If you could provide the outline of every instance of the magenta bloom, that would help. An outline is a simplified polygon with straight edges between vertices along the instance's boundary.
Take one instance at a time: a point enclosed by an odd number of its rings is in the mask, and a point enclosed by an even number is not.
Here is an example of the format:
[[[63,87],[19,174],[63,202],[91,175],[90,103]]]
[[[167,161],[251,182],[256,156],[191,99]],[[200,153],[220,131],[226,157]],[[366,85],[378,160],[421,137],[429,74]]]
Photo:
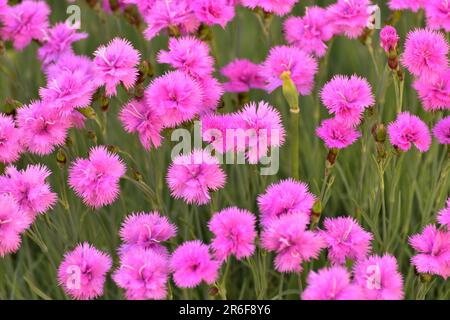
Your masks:
[[[276,253],[275,263],[275,269],[280,272],[301,272],[303,268],[301,264],[305,261],[309,261],[318,257],[320,252],[326,245],[324,241],[320,235],[314,232],[306,230],[309,222],[309,216],[302,214],[287,214],[271,220],[261,233],[261,240],[263,248]]]
[[[433,133],[435,137],[436,137],[440,144],[449,145],[450,145],[450,116],[447,116],[439,121],[435,126],[433,129]]]
[[[395,28],[391,26],[387,25],[380,31],[380,41],[381,47],[386,51],[384,52],[389,53],[391,51],[396,49],[398,44],[399,39],[400,39]]]
[[[228,82],[224,83],[224,87],[225,91],[230,92],[246,92],[253,88],[258,89],[265,89],[265,84],[264,79],[261,72],[261,66],[253,63],[249,60],[245,59],[235,59],[227,65],[221,69],[221,73],[228,78]]]
[[[372,15],[378,7],[373,5],[372,5],[370,0],[338,0],[336,3],[328,7],[328,12],[334,28],[335,30],[335,34],[343,34],[349,38],[352,39],[359,37],[363,33],[364,29],[372,23]]]
[[[210,51],[209,47],[206,43],[199,40],[194,37],[184,37],[180,38],[170,38],[169,43],[169,51],[161,50],[158,55],[158,62],[170,64],[174,68],[187,73],[195,78],[202,78],[211,75],[214,70],[214,60],[210,55],[209,51]]]
[[[308,53],[314,54],[318,57],[321,57],[325,55],[327,48],[325,42],[331,39],[333,35],[333,26],[329,22],[327,10],[317,6],[306,7],[305,17],[291,17],[286,20],[284,24],[284,30],[286,39],[288,43],[301,49]]]
[[[223,187],[226,179],[226,175],[220,167],[218,159],[212,156],[205,151],[201,150],[194,150],[190,155],[180,155],[174,159],[168,170],[167,180],[172,196],[178,199],[181,198],[190,204],[194,203],[200,205],[208,203],[210,199],[209,191],[215,191]]]
[[[112,259],[108,254],[98,250],[87,242],[78,245],[73,251],[65,253],[64,258],[58,270],[58,279],[59,283],[64,289],[64,291],[74,299],[85,300],[93,299],[102,295],[106,274],[110,270],[112,263]]]
[[[321,94],[322,101],[329,111],[331,113],[335,115],[337,120],[341,121],[350,125],[357,125],[361,122],[361,118],[365,108],[372,106],[375,102],[370,85],[366,79],[354,75],[350,77],[337,75],[323,87]]]
[[[48,168],[42,165],[28,165],[25,170],[18,170],[13,166],[6,167],[5,175],[0,177],[0,194],[5,193],[12,195],[19,207],[19,209],[25,213],[33,220],[36,214],[42,214],[53,207],[57,200],[57,194],[52,192],[50,185],[45,181],[51,174]]]
[[[419,273],[425,273],[438,275],[446,279],[450,276],[450,232],[437,229],[435,225],[429,225],[424,229],[422,234],[417,234],[410,237],[409,242],[414,249],[418,251],[416,255],[412,257],[411,261]]]
[[[52,153],[55,147],[64,144],[67,134],[67,132],[71,124],[70,120],[66,117],[62,117],[57,111],[56,107],[52,104],[36,101],[29,105],[18,109],[17,121],[21,134],[22,143],[29,151],[40,155],[44,155]]]
[[[338,266],[336,266],[329,268],[323,268],[317,272],[311,271],[308,275],[307,282],[307,286],[302,294],[301,298],[304,300],[362,300],[363,298],[361,290],[358,286],[351,283],[351,277],[346,268]]]
[[[48,21],[48,17],[50,13],[50,7],[43,1],[34,1],[26,0],[14,6],[7,7],[1,15],[0,14],[1,35],[3,39],[12,41],[16,50],[21,50],[31,43],[32,39],[40,41],[43,40],[49,23]]]
[[[315,59],[302,50],[295,47],[281,46],[276,46],[271,49],[267,58],[262,67],[261,71],[267,82],[266,89],[269,93],[282,85],[281,74],[285,71],[289,71],[291,78],[300,94],[307,95],[311,93],[314,82],[314,76],[318,69],[317,63]]]
[[[427,20],[427,27],[434,29],[443,29],[447,32],[450,32],[450,21],[449,17],[450,13],[450,4],[448,0],[427,0],[425,4],[425,8]]]
[[[220,263],[212,259],[211,255],[209,252],[209,247],[198,240],[194,240],[185,242],[181,245],[173,252],[170,263],[170,266],[173,273],[173,280],[178,287],[187,288],[192,288],[198,285],[203,281],[211,285],[218,277],[218,270],[220,266]]]
[[[414,12],[416,12],[421,8],[423,8],[425,1],[430,1],[428,0],[389,0],[388,5],[390,9],[395,10],[410,10]]]
[[[215,257],[221,261],[225,260],[231,255],[235,255],[238,260],[251,256],[255,250],[255,246],[254,242],[257,234],[255,228],[256,221],[255,217],[251,212],[235,207],[231,207],[214,214],[208,224],[210,231],[215,235],[210,246],[214,249]]]
[[[414,82],[413,86],[417,91],[420,99],[426,111],[446,110],[450,110],[450,69],[447,68],[441,72],[436,72],[430,76],[423,76]]]
[[[23,149],[22,145],[20,144],[21,134],[20,130],[16,128],[13,118],[10,116],[0,114],[0,163],[10,163],[18,160]]]
[[[305,183],[296,181],[292,179],[287,179],[271,185],[269,186],[264,194],[258,196],[258,206],[261,213],[261,222],[263,226],[268,227],[272,219],[280,217],[286,214],[302,214],[309,218],[312,207],[315,201],[315,196],[308,191],[308,187]]]
[[[202,139],[212,145],[217,152],[223,154],[229,151],[237,151],[238,147],[241,148],[238,143],[238,138],[240,137],[239,130],[240,128],[242,131],[242,119],[238,113],[234,113],[220,115],[218,114],[207,114],[201,117],[202,135]],[[240,141],[242,146],[242,151],[245,149],[245,141]]]
[[[120,191],[119,186],[119,180],[125,173],[126,169],[121,159],[116,155],[111,153],[103,146],[91,148],[88,160],[79,158],[74,162],[69,170],[69,184],[78,196],[82,197],[85,204],[97,209],[103,206],[113,203],[117,198]]]
[[[396,147],[403,151],[408,151],[411,147],[413,143],[419,151],[426,152],[429,148],[431,144],[431,136],[427,125],[418,117],[407,112],[404,112],[398,115],[397,119],[388,126],[388,133],[392,144]]]
[[[15,252],[19,249],[21,242],[21,235],[29,226],[31,222],[28,216],[21,211],[13,197],[5,194],[0,194],[0,257],[3,257],[7,254]]]
[[[44,66],[57,61],[62,56],[68,54],[73,54],[72,43],[88,37],[88,33],[76,33],[77,29],[72,28],[65,23],[59,23],[49,29],[43,39],[44,44],[38,50],[38,57],[42,62]]]
[[[442,209],[438,214],[438,220],[441,225],[443,225],[447,226],[447,230],[450,230],[450,196],[447,200],[447,204],[446,208]]]
[[[298,0],[241,0],[242,5],[248,7],[252,9],[258,7],[262,8],[265,12],[268,12],[276,14],[280,16],[284,15],[290,12]]]
[[[353,126],[347,123],[343,122],[339,119],[334,118],[332,119],[328,119],[323,121],[320,127],[317,128],[316,131],[317,136],[323,140],[328,149],[332,149],[334,148],[339,149],[343,149],[351,145],[361,136],[360,132],[356,130]]]
[[[151,146],[158,147],[161,145],[161,132],[163,128],[163,124],[161,120],[161,115],[142,101],[132,100],[123,108],[119,115],[119,117],[126,131],[130,133],[137,133],[142,144],[147,150],[150,150]]]
[[[118,84],[122,83],[127,90],[134,86],[138,73],[136,66],[139,64],[140,56],[139,52],[132,47],[131,43],[126,40],[118,38],[114,38],[107,46],[100,46],[95,53],[94,64],[98,74],[98,76],[106,87],[106,93],[109,97],[117,94],[116,88]]]
[[[191,2],[191,6],[197,19],[201,22],[207,25],[213,25],[218,24],[223,28],[233,19],[235,14],[234,5],[234,0],[196,0]]]
[[[325,218],[324,225],[325,230],[320,233],[325,240],[328,247],[328,259],[334,264],[345,264],[346,259],[359,260],[365,258],[371,249],[371,241],[373,238],[372,234],[366,231],[358,224],[356,220],[350,217],[339,217],[335,218]]]
[[[448,68],[448,60],[447,55],[449,50],[447,42],[444,35],[435,31],[424,29],[416,29],[416,30],[409,32],[405,45],[405,49],[401,60],[404,66],[414,75],[427,77],[437,72],[439,72]]]
[[[161,243],[167,241],[176,235],[176,225],[170,223],[168,219],[162,216],[157,211],[149,213],[142,212],[140,213],[134,213],[126,217],[120,230],[120,236],[126,245],[122,248],[126,251],[131,247],[139,247],[145,249],[159,249],[162,247]]]
[[[147,250],[140,248],[134,248],[123,255],[120,260],[121,264],[119,268],[113,273],[113,279],[119,287],[125,289],[125,295],[127,299],[132,300],[163,299],[167,296],[167,289],[166,287],[169,275],[169,262],[167,256],[151,250]]]
[[[146,90],[145,94],[146,102],[152,110],[157,110],[161,115],[161,120],[166,127],[173,127],[185,121],[192,120],[202,107],[203,97],[203,93],[199,83],[187,74],[181,71],[172,71],[154,80]]]

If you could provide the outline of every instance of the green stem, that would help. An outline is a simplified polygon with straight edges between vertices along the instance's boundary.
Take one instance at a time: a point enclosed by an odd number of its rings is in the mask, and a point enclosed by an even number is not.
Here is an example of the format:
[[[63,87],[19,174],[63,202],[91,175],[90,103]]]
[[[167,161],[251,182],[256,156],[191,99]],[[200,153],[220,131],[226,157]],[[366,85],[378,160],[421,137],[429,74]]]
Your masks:
[[[291,146],[291,175],[294,179],[299,180],[300,178],[299,172],[300,172],[299,166],[300,148],[299,138],[300,132],[299,133],[300,121],[300,116],[299,112],[295,113],[291,112],[290,116]]]

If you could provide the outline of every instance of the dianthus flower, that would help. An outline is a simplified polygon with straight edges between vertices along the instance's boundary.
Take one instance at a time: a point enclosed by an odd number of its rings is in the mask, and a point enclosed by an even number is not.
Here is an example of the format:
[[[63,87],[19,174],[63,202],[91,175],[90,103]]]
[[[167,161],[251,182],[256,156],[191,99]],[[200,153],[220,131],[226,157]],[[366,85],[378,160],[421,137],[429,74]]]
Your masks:
[[[265,12],[273,13],[280,16],[284,15],[290,12],[293,8],[295,4],[299,0],[241,0],[242,5],[249,8],[254,9],[258,7],[262,8]]]
[[[386,25],[380,32],[380,41],[381,47],[386,51],[384,52],[388,53],[393,50],[397,49],[398,42],[400,38],[399,37],[395,28],[389,25]]]
[[[197,19],[201,22],[207,25],[213,25],[217,24],[224,28],[234,17],[235,13],[234,4],[234,0],[196,0],[191,2],[191,6]]]
[[[228,82],[224,83],[224,87],[225,91],[230,92],[246,92],[253,88],[258,89],[264,89],[265,87],[264,79],[261,73],[261,66],[253,63],[249,60],[245,59],[235,59],[227,65],[221,69],[221,74],[228,78]]]
[[[427,0],[425,4],[425,9],[427,21],[427,27],[434,29],[443,29],[447,32],[450,32],[450,21],[449,17],[450,13],[450,2],[447,0]]]
[[[448,68],[441,72],[437,72],[428,77],[427,76],[423,76],[419,78],[414,82],[413,87],[416,89],[420,99],[426,111],[446,110],[450,110],[450,69]]]
[[[450,232],[450,196],[447,200],[447,204],[446,208],[442,209],[438,214],[438,221],[441,225],[445,225]]]
[[[201,117],[202,135],[202,139],[212,145],[216,151],[223,154],[229,151],[236,151],[240,147],[238,143],[239,133],[242,128],[242,118],[236,113],[231,113],[222,115],[216,114],[207,114]],[[245,150],[245,140],[243,148]]]
[[[440,144],[449,145],[450,145],[450,116],[447,116],[439,121],[435,126],[433,129],[433,135],[436,137]]]
[[[15,125],[13,117],[2,114],[0,114],[0,163],[9,163],[14,162],[20,158],[20,153],[24,150],[20,142],[21,138],[21,131],[15,127]]]
[[[397,119],[388,126],[388,133],[392,144],[396,147],[403,151],[408,151],[411,147],[413,143],[419,151],[426,152],[429,148],[431,144],[431,136],[427,125],[418,117],[407,112],[404,112],[398,115]]]
[[[323,121],[320,127],[317,128],[316,131],[317,136],[323,140],[327,148],[331,149],[335,148],[338,149],[342,149],[347,147],[354,143],[361,135],[353,126],[338,119],[334,118],[332,119],[328,119]]]
[[[425,1],[430,1],[428,0],[389,0],[388,5],[390,9],[395,10],[410,10],[416,13],[419,9],[423,8]]]

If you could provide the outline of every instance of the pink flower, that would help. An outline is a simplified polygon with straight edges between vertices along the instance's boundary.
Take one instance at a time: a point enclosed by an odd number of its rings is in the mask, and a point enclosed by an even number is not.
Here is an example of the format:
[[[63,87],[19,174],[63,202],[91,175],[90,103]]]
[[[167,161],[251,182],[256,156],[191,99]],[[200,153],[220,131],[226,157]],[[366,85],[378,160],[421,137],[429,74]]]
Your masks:
[[[311,271],[308,275],[306,288],[302,294],[301,298],[304,300],[362,300],[363,298],[361,291],[359,287],[351,283],[350,276],[346,268],[338,266],[327,268],[323,268],[317,272]]]
[[[233,113],[229,114],[225,114],[221,115],[217,114],[207,114],[201,117],[202,135],[202,139],[212,145],[217,152],[223,154],[229,151],[236,151],[239,146],[238,139],[240,135],[238,130],[242,128],[242,120],[238,113]],[[244,143],[243,149],[245,149],[245,140]]]
[[[95,73],[93,62],[87,57],[83,56],[79,56],[68,54],[61,57],[54,63],[47,66],[44,70],[48,81],[57,78],[62,73],[77,73],[77,72],[85,74],[85,80],[94,82],[98,85],[97,75]]]
[[[294,6],[299,0],[241,0],[242,5],[253,9],[257,7],[261,7],[266,12],[274,13],[280,16],[284,15],[290,12]]]
[[[170,267],[173,273],[173,280],[178,287],[187,288],[192,288],[198,285],[203,281],[211,285],[218,277],[218,270],[220,266],[219,262],[213,260],[209,251],[209,247],[198,240],[194,240],[185,242],[176,249],[173,253],[170,262]]]
[[[49,6],[43,1],[34,1],[26,0],[14,6],[7,7],[0,17],[0,25],[2,25],[1,34],[2,38],[6,40],[12,40],[16,50],[21,50],[31,43],[32,39],[42,41],[49,24],[48,19],[50,12]]]
[[[450,116],[447,116],[439,121],[435,126],[433,129],[433,135],[436,137],[440,144],[449,145],[450,145]]]
[[[178,199],[181,198],[190,204],[194,203],[200,205],[208,203],[210,200],[209,190],[215,191],[223,187],[225,183],[226,176],[220,167],[218,159],[212,156],[205,151],[201,150],[194,150],[190,155],[181,155],[176,157],[168,170],[167,180],[172,196]]]
[[[209,77],[199,78],[198,82],[201,88],[201,92],[203,93],[202,99],[202,105],[199,111],[199,115],[208,114],[214,112],[217,108],[220,100],[223,93],[223,88],[219,81],[211,76],[207,76]]]
[[[416,13],[419,9],[423,8],[425,1],[430,1],[428,0],[389,0],[388,5],[390,9],[395,10],[404,10],[408,9]]]
[[[317,136],[323,140],[328,149],[332,149],[334,148],[339,149],[343,149],[349,146],[355,142],[361,135],[353,126],[343,122],[339,119],[333,118],[335,119],[329,119],[322,122],[321,126],[316,129]]]
[[[308,191],[308,187],[305,183],[293,180],[294,179],[285,179],[269,186],[264,194],[259,195],[257,200],[259,209],[262,215],[261,218],[261,223],[267,228],[272,220],[287,214],[298,214],[305,215],[308,219],[310,215],[312,207],[315,201],[315,196]]]
[[[389,53],[391,51],[396,50],[398,43],[399,39],[400,39],[395,28],[389,25],[386,25],[380,32],[380,41],[381,47],[386,51],[384,52]]]
[[[106,85],[106,94],[109,96],[113,96],[117,94],[116,88],[118,84],[122,83],[127,90],[133,87],[137,79],[138,71],[136,67],[139,64],[140,56],[139,52],[133,48],[131,44],[126,40],[118,38],[114,38],[107,46],[100,46],[95,53],[94,64],[101,82]]]
[[[345,34],[348,38],[353,39],[358,37],[363,34],[364,29],[372,23],[372,14],[377,10],[377,6],[372,5],[370,0],[338,0],[338,2],[328,7],[329,16],[335,30],[335,34]]]
[[[440,72],[436,72],[429,76],[422,76],[414,82],[413,86],[417,91],[420,99],[426,111],[435,111],[440,109],[445,110],[450,110],[450,69],[448,68]]]
[[[199,40],[194,37],[184,37],[180,38],[170,38],[169,43],[169,51],[161,50],[158,55],[158,62],[170,64],[174,68],[187,73],[195,78],[202,78],[211,75],[214,70],[214,60],[210,55],[209,51],[210,51],[209,47],[206,43]]]
[[[221,74],[228,78],[228,82],[224,83],[224,87],[225,91],[230,92],[246,92],[253,88],[258,89],[264,89],[265,85],[264,80],[261,73],[261,67],[258,65],[253,63],[249,60],[245,59],[235,59],[227,65],[221,69]]]
[[[424,229],[422,234],[417,234],[410,237],[409,244],[419,253],[412,257],[411,261],[419,273],[426,273],[438,275],[446,279],[450,276],[450,232],[439,230],[433,225],[429,225]]]
[[[18,109],[17,121],[21,134],[22,143],[29,151],[40,155],[44,155],[52,153],[55,147],[64,144],[67,134],[67,132],[71,124],[70,120],[66,117],[61,116],[57,111],[56,106],[36,100],[29,105]]]
[[[23,150],[23,147],[20,142],[21,136],[20,138],[21,133],[19,129],[16,128],[13,117],[2,114],[0,114],[0,163],[9,163],[14,162],[20,158],[20,154]]]
[[[426,152],[429,148],[431,144],[431,136],[427,125],[418,117],[407,112],[404,112],[398,115],[397,119],[388,126],[388,133],[392,144],[396,147],[403,151],[408,151],[411,147],[413,143],[419,151]]]
[[[255,246],[254,242],[257,234],[256,235],[255,225],[256,221],[255,217],[251,212],[235,207],[231,207],[214,214],[208,225],[210,230],[214,235],[211,245],[214,250],[215,256],[221,261],[225,260],[231,255],[235,255],[238,260],[251,256],[255,250]]]
[[[161,120],[166,127],[174,127],[185,121],[192,120],[202,107],[203,97],[203,92],[198,82],[187,74],[181,71],[172,71],[154,80],[146,90],[145,94],[146,102],[151,109],[156,110],[160,113]]]
[[[120,191],[119,186],[119,180],[125,173],[126,169],[121,159],[116,155],[111,153],[103,146],[91,148],[88,159],[77,158],[69,170],[69,185],[75,191],[78,196],[82,197],[85,204],[97,209],[103,206],[113,203],[116,199]]]
[[[448,60],[447,56],[449,48],[448,49],[448,44],[443,34],[435,31],[424,29],[417,29],[410,32],[409,31],[405,45],[405,49],[401,60],[404,66],[414,75],[427,77],[437,72],[439,72],[448,68]]]
[[[68,54],[73,54],[72,43],[88,37],[88,33],[77,33],[76,29],[72,28],[65,23],[58,23],[46,32],[46,34],[43,38],[44,44],[38,50],[38,58],[42,61],[44,66],[57,61],[62,56]]]
[[[434,29],[443,29],[447,32],[450,32],[450,21],[449,17],[450,13],[450,2],[447,0],[429,0],[425,2],[425,7],[427,22],[427,27]]]
[[[321,94],[322,101],[329,111],[331,113],[335,115],[337,120],[341,121],[350,125],[358,125],[361,121],[362,115],[366,107],[372,106],[375,102],[370,85],[366,79],[354,75],[350,77],[337,75],[323,87]]]
[[[0,257],[3,257],[7,254],[15,252],[19,249],[21,243],[21,239],[20,235],[28,228],[31,222],[28,216],[21,211],[13,197],[5,194],[0,194]]]
[[[286,39],[288,43],[297,47],[303,50],[307,53],[314,54],[318,57],[321,57],[325,55],[327,48],[325,42],[331,39],[333,35],[333,28],[328,19],[328,11],[318,6],[314,6],[310,7],[306,7],[305,17],[291,17],[286,20],[284,24],[284,30]]]
[[[168,218],[161,216],[157,211],[149,213],[142,212],[129,215],[125,218],[119,233],[122,240],[124,241],[125,245],[122,249],[126,251],[131,247],[137,247],[145,249],[159,249],[162,247],[162,243],[174,237],[177,229],[175,225],[169,222]]]
[[[191,2],[191,6],[197,19],[201,22],[207,25],[211,25],[218,24],[223,28],[234,18],[235,13],[233,0],[196,0]]]
[[[326,245],[324,241],[320,235],[314,232],[306,230],[309,220],[309,216],[302,214],[287,214],[271,220],[264,228],[261,235],[261,240],[263,248],[276,253],[275,264],[275,269],[280,272],[301,272],[303,268],[301,265],[303,262],[318,258],[319,253]]]
[[[147,250],[140,248],[135,248],[121,256],[121,266],[113,273],[113,279],[119,287],[125,289],[125,295],[128,300],[165,299],[167,294],[167,283],[169,275],[169,264],[168,257],[152,250]]]
[[[7,167],[5,171],[5,175],[0,177],[0,194],[6,193],[12,195],[18,205],[20,210],[27,214],[33,221],[36,214],[43,214],[54,206],[57,201],[57,194],[52,192],[50,185],[45,181],[51,174],[48,168],[42,165],[28,165],[25,170],[19,170],[12,166]]]
[[[371,241],[373,237],[371,233],[367,232],[358,224],[356,220],[350,217],[339,217],[335,218],[325,218],[324,225],[325,230],[320,233],[325,240],[328,247],[328,259],[334,264],[345,264],[346,259],[359,260],[365,258],[371,249]]]
[[[447,204],[446,208],[442,209],[438,214],[438,220],[441,225],[445,225],[447,228],[447,230],[450,230],[450,196],[447,200]]]
[[[73,251],[65,253],[64,258],[58,270],[58,279],[59,283],[64,289],[66,293],[75,299],[84,300],[93,299],[102,295],[106,274],[110,269],[112,264],[112,260],[108,254],[98,250],[86,242],[78,245]]]
[[[295,47],[281,46],[276,46],[271,49],[267,58],[262,67],[261,71],[267,82],[266,89],[269,93],[282,85],[281,74],[285,71],[289,71],[291,78],[301,95],[309,95],[312,90],[314,82],[314,76],[318,69],[317,63],[315,59],[302,50]]]
[[[148,150],[153,146],[156,148],[160,146],[162,138],[161,133],[163,125],[160,114],[157,112],[143,101],[136,100],[132,100],[123,108],[119,115],[119,117],[125,130],[130,133],[137,133],[143,146]]]

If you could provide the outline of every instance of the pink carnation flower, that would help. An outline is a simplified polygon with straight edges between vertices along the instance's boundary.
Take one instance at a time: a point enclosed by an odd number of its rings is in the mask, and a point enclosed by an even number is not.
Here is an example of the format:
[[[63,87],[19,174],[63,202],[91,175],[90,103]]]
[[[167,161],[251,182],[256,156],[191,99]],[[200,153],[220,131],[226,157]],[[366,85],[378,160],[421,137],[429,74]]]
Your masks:
[[[196,0],[191,2],[191,6],[197,19],[201,22],[207,25],[213,25],[217,24],[224,28],[234,17],[235,13],[234,4],[234,0]]]
[[[39,101],[35,101],[29,105],[22,107],[17,110],[17,121],[21,134],[21,139],[23,144],[29,151],[40,155],[44,155],[52,153],[55,147],[64,144],[67,134],[67,132],[71,124],[70,120],[66,117],[61,116],[54,105]]]
[[[312,90],[314,82],[314,76],[318,69],[317,63],[315,59],[302,50],[295,47],[281,46],[276,46],[271,49],[267,58],[262,67],[261,71],[267,82],[266,90],[270,93],[282,85],[282,80],[280,77],[284,71],[290,72],[291,78],[301,95],[309,95]]]
[[[235,59],[227,65],[221,69],[221,74],[228,78],[228,82],[224,83],[224,87],[225,91],[230,92],[246,92],[253,88],[258,89],[265,89],[265,83],[261,73],[261,66],[253,63],[249,60],[245,59]]]
[[[317,6],[306,7],[305,17],[291,17],[286,20],[284,24],[284,31],[287,42],[303,50],[308,53],[314,54],[318,57],[321,57],[325,55],[327,48],[325,42],[331,39],[333,35],[333,27],[329,22],[327,10]]]
[[[75,299],[84,300],[94,299],[102,295],[106,274],[110,269],[112,264],[112,260],[108,254],[98,250],[86,242],[78,245],[73,251],[65,253],[64,258],[58,270],[58,281],[68,295]]]
[[[359,260],[365,258],[371,249],[371,241],[373,238],[372,234],[366,231],[358,224],[356,220],[350,217],[339,217],[335,218],[326,218],[324,222],[324,230],[320,233],[327,243],[328,249],[328,257],[331,262],[335,264],[345,264],[346,259]]]
[[[425,1],[430,1],[428,0],[389,0],[388,5],[390,9],[395,10],[410,10],[416,13],[419,9],[423,8]]]
[[[350,125],[357,125],[361,122],[361,118],[365,108],[373,105],[375,101],[373,96],[371,87],[367,80],[354,75],[350,77],[337,75],[323,87],[321,94],[322,101],[329,111],[331,113],[335,115],[337,120],[339,120]]]
[[[161,145],[161,132],[163,128],[163,124],[161,120],[161,115],[143,101],[133,100],[126,104],[120,113],[119,117],[125,130],[130,133],[137,133],[142,144],[147,150],[150,150],[151,146],[158,147]]]
[[[435,137],[436,137],[440,144],[446,145],[450,145],[450,116],[447,116],[439,121],[435,126],[433,129],[433,133]]]
[[[192,288],[198,285],[203,281],[209,284],[214,283],[218,276],[218,270],[220,266],[220,263],[212,259],[211,255],[209,252],[209,247],[198,240],[194,240],[185,242],[176,249],[173,253],[170,262],[170,266],[173,273],[173,280],[178,287],[187,288]]]
[[[21,235],[29,226],[31,222],[28,216],[21,211],[13,197],[5,194],[0,194],[0,257],[3,257],[7,254],[15,252],[19,249],[21,242]]]
[[[10,116],[0,114],[0,163],[9,163],[14,162],[20,158],[20,153],[24,150],[20,142],[21,136],[20,130],[15,127],[14,119]]]
[[[0,25],[2,25],[0,33],[3,39],[8,40],[12,40],[16,50],[22,50],[34,40],[42,41],[49,24],[48,19],[50,12],[49,6],[43,1],[36,1],[26,0],[14,6],[7,7],[0,17]]]
[[[253,9],[257,7],[261,8],[266,12],[274,13],[280,16],[284,15],[290,12],[298,1],[299,0],[241,0],[242,5]]]
[[[355,129],[352,125],[343,122],[339,119],[334,118],[332,119],[328,119],[323,121],[320,127],[317,128],[316,131],[317,136],[323,140],[328,149],[334,149],[332,148],[340,149],[344,149],[352,144],[361,136],[360,132]]]
[[[263,226],[268,227],[271,221],[286,214],[299,214],[304,215],[309,218],[312,207],[315,201],[315,196],[308,191],[308,187],[305,183],[293,180],[294,179],[289,179],[283,180],[269,186],[264,194],[259,195],[257,200],[259,209],[261,213],[261,222]]]
[[[113,279],[119,287],[125,289],[125,295],[127,299],[132,300],[163,299],[167,296],[167,283],[169,275],[169,262],[167,256],[151,250],[147,250],[140,248],[134,248],[123,255],[120,260],[121,264],[119,268],[113,273]]]
[[[413,143],[419,151],[426,152],[429,148],[431,144],[431,136],[427,125],[418,117],[407,112],[404,112],[398,115],[397,119],[388,126],[388,133],[392,144],[396,147],[403,151],[408,151],[411,147]]]
[[[215,256],[221,261],[225,260],[231,255],[235,255],[238,260],[251,256],[255,250],[255,246],[254,242],[257,234],[256,235],[255,225],[256,221],[255,217],[251,212],[235,207],[231,207],[214,214],[208,225],[210,230],[214,235],[211,246],[214,250]]]
[[[428,77],[434,73],[439,72],[448,68],[448,60],[447,55],[449,50],[447,42],[443,34],[435,31],[424,29],[417,29],[410,32],[409,31],[405,45],[405,49],[401,60],[404,66],[414,75]]]
[[[443,29],[447,32],[450,32],[450,2],[447,0],[427,0],[425,3],[425,7],[427,22],[427,27],[434,29]]]
[[[146,102],[151,109],[156,110],[161,114],[161,120],[166,127],[173,127],[185,121],[192,120],[202,107],[203,97],[203,92],[198,82],[187,74],[181,71],[172,71],[154,80],[146,90],[145,94]]]
[[[335,266],[330,268],[323,268],[317,272],[311,271],[308,275],[306,288],[302,294],[301,298],[304,300],[362,300],[363,298],[361,290],[358,286],[351,283],[351,277],[346,268],[338,266]]]
[[[5,193],[12,195],[17,202],[20,209],[34,220],[35,215],[44,213],[53,207],[57,200],[57,194],[52,192],[50,185],[45,181],[51,174],[48,168],[42,165],[28,165],[25,170],[18,170],[13,166],[6,167],[5,175],[0,177],[0,194]]]
[[[436,72],[430,76],[423,76],[414,82],[413,87],[416,89],[420,99],[426,111],[435,111],[440,109],[445,110],[450,110],[450,69],[448,68],[440,72]]]
[[[54,63],[49,65],[43,70],[46,74],[47,80],[51,81],[52,79],[56,79],[62,73],[77,73],[77,72],[85,74],[85,80],[94,82],[98,85],[97,75],[95,73],[93,62],[89,58],[85,56],[80,56],[68,54],[61,57]]]
[[[380,32],[380,41],[381,47],[386,51],[384,52],[388,53],[393,50],[396,50],[398,43],[399,39],[400,39],[395,28],[389,25],[386,25]]]
[[[139,52],[132,47],[131,43],[126,40],[118,38],[114,38],[107,46],[100,46],[95,53],[94,65],[95,65],[98,75],[102,82],[102,83],[106,85],[106,94],[109,96],[113,96],[117,94],[116,88],[118,84],[122,83],[127,90],[134,86],[138,73],[136,66],[139,64],[140,56]]]
[[[226,175],[220,167],[218,159],[212,156],[205,151],[201,150],[194,150],[190,155],[181,155],[176,157],[168,170],[167,180],[172,196],[178,199],[181,198],[190,204],[194,203],[200,205],[208,203],[210,200],[209,190],[215,191],[223,187],[226,179]]]
[[[438,221],[441,225],[445,225],[447,228],[447,230],[450,230],[450,196],[447,200],[447,204],[446,208],[442,209],[438,214]]]
[[[450,232],[437,229],[435,225],[429,225],[423,230],[422,234],[417,234],[410,237],[409,244],[419,253],[412,257],[411,261],[419,273],[425,273],[439,275],[445,279],[447,279],[450,275]]]
[[[309,216],[302,214],[287,214],[271,220],[263,230],[261,236],[261,240],[263,248],[276,253],[275,263],[275,269],[280,272],[301,272],[303,268],[301,264],[306,261],[317,258],[320,252],[326,245],[324,241],[320,235],[306,229],[309,221]]]
[[[117,198],[120,191],[119,186],[119,180],[125,174],[126,168],[122,161],[118,156],[107,151],[106,147],[101,146],[90,149],[89,159],[83,159],[79,158],[74,162],[69,170],[69,184],[78,196],[82,197],[85,204],[97,209],[103,206],[113,203]]]
[[[169,43],[169,51],[161,50],[158,55],[158,62],[170,64],[174,68],[187,73],[195,78],[202,78],[211,75],[214,70],[214,60],[210,55],[209,51],[210,51],[209,47],[206,43],[199,40],[194,37],[184,37],[180,38],[170,38]]]

